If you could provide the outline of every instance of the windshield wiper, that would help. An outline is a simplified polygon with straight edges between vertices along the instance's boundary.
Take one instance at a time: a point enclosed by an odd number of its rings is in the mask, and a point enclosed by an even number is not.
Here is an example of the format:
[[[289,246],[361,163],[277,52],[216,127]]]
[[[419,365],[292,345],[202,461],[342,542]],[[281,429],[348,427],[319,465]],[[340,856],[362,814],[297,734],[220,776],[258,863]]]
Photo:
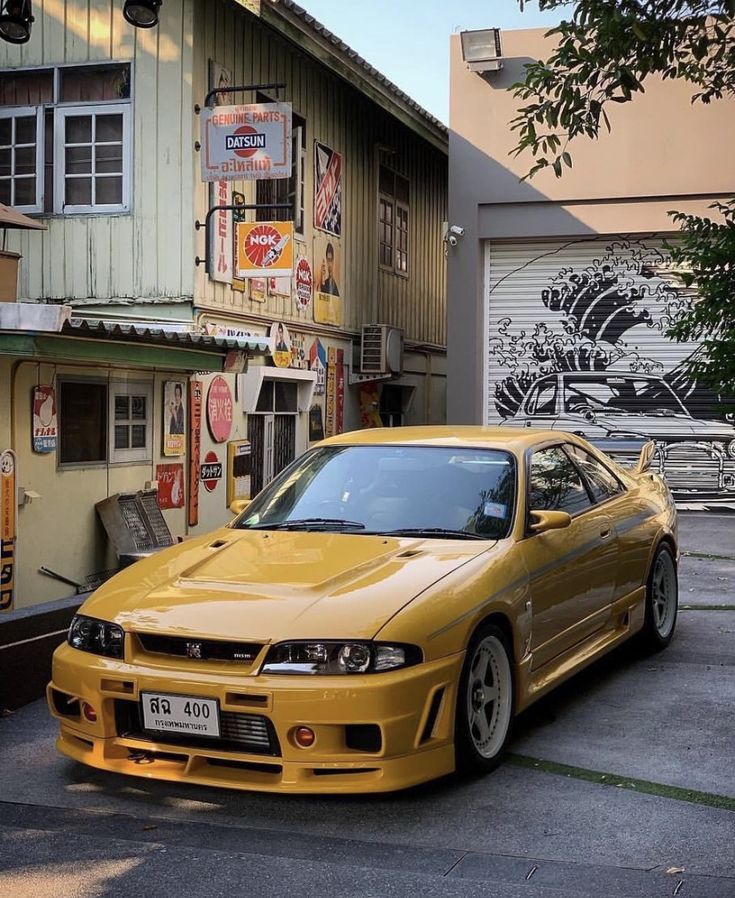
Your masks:
[[[296,519],[270,523],[260,523],[243,529],[262,530],[296,530],[327,529],[334,528],[354,530],[364,530],[366,526],[362,523],[333,518],[316,518]]]
[[[378,535],[389,536],[426,537],[442,537],[462,539],[469,539],[482,540],[493,539],[491,537],[462,530],[434,527],[428,527],[426,528],[403,528],[387,531],[377,531]]]

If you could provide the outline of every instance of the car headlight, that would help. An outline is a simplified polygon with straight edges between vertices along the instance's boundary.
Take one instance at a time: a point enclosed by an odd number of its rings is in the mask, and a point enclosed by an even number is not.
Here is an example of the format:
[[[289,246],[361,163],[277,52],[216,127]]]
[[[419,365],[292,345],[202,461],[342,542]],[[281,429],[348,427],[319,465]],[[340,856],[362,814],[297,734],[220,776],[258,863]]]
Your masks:
[[[300,674],[304,675],[325,674],[331,675],[377,673],[415,665],[422,661],[422,652],[417,646],[368,642],[314,641],[310,642],[291,642],[274,645],[269,651],[262,669],[262,673],[281,674]]]
[[[729,443],[727,447],[727,451],[730,457],[734,459],[735,459],[735,439]]]
[[[107,657],[120,659],[124,658],[124,632],[122,628],[115,624],[82,615],[76,615],[73,619],[68,634],[67,641],[70,646],[80,650]]]

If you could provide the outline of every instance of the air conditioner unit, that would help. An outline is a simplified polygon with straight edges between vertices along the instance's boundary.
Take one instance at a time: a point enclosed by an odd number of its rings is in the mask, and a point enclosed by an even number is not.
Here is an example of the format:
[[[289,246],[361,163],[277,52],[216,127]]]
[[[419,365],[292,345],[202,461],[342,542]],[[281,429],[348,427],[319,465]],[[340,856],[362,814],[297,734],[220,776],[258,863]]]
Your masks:
[[[362,374],[389,375],[402,373],[403,367],[403,331],[398,328],[380,324],[363,325],[361,341],[361,360],[360,369]]]

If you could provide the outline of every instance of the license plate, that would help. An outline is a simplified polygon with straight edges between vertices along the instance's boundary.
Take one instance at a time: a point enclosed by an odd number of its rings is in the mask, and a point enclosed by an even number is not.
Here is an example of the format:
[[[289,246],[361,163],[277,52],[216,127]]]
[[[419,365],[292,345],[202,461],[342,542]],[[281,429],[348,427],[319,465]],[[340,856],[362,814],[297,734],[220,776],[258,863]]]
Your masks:
[[[217,700],[180,695],[149,693],[141,693],[144,729],[164,733],[182,734],[201,737],[220,737],[219,705]]]

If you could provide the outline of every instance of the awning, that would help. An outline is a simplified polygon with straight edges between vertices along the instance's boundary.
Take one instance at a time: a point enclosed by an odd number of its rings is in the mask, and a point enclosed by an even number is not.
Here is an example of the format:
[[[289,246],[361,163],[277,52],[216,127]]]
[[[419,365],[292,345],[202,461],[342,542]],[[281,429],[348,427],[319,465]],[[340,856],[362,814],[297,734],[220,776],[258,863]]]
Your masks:
[[[6,205],[0,204],[0,229],[17,229],[40,230],[46,230],[47,226],[42,222],[27,216]]]

